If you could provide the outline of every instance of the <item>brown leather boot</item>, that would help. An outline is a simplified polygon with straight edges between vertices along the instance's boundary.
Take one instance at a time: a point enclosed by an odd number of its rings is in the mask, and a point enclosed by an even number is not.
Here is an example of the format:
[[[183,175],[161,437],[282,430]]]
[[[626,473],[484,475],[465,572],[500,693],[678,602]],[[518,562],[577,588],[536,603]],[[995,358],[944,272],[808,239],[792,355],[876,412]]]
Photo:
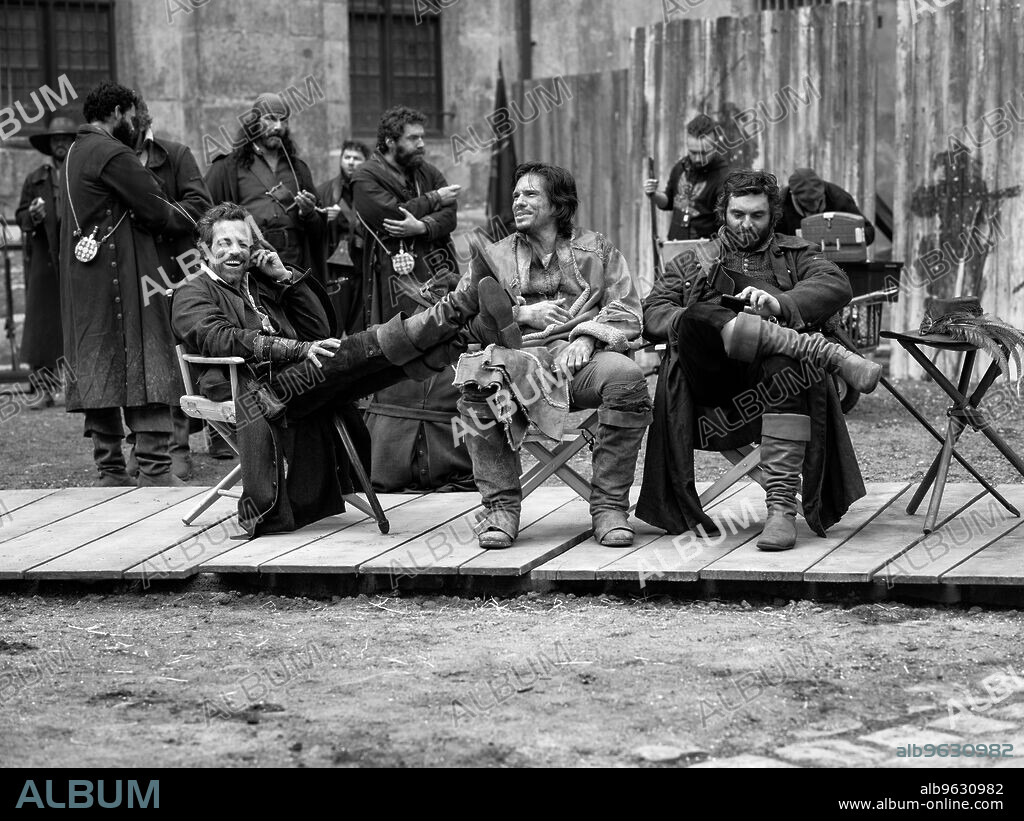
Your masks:
[[[601,408],[598,412],[599,421],[592,461],[592,489],[590,497],[590,508],[595,539],[603,546],[626,547],[633,545],[635,529],[628,523],[629,492],[634,481],[636,461],[643,438],[652,420],[651,412],[629,412]]]
[[[810,417],[800,414],[768,414],[762,416],[761,462],[760,466],[765,479],[766,501],[768,515],[763,531],[756,544],[759,549],[767,551],[781,551],[793,548],[796,542],[796,501],[807,441],[810,439]]]
[[[747,362],[768,355],[782,355],[797,360],[807,360],[830,373],[836,373],[851,386],[862,393],[871,393],[876,387],[882,374],[882,367],[835,343],[830,343],[819,333],[801,333],[748,313],[739,313],[736,318],[727,352],[728,357]]]

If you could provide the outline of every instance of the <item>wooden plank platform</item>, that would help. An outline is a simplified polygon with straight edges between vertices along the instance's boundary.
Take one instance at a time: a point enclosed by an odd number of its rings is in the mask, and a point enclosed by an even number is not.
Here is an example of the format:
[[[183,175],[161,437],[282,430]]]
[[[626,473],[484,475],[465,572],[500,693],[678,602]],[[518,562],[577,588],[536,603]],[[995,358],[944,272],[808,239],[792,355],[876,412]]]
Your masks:
[[[986,494],[977,500],[957,517],[935,532],[926,536],[910,549],[887,564],[880,572],[888,584],[902,583],[939,584],[942,576],[953,568],[969,559],[984,548],[1021,524],[1021,519],[1012,515],[990,495]],[[1024,508],[1024,485],[1003,485],[996,488],[1009,502],[1019,509]],[[1024,554],[1018,557],[1024,561]]]
[[[913,488],[904,483],[875,483],[823,540],[810,534],[801,520],[801,538],[796,550],[779,553],[758,552],[753,544],[764,520],[764,493],[755,483],[738,485],[708,511],[724,531],[720,537],[669,536],[634,519],[638,534],[633,548],[603,548],[591,538],[589,507],[565,486],[540,488],[525,501],[520,538],[510,550],[480,551],[473,526],[481,504],[478,493],[382,495],[393,528],[388,535],[379,534],[375,522],[356,510],[322,521],[297,532],[237,542],[236,501],[222,498],[190,528],[179,520],[205,488],[12,490],[0,492],[0,580],[33,582],[51,580],[185,579],[202,572],[275,578],[275,584],[290,575],[332,575],[375,585],[374,576],[429,576],[446,579],[447,590],[491,580],[514,580],[520,585],[582,582],[639,584],[708,581],[739,581],[765,585],[803,583],[825,586],[869,582],[899,591],[901,584],[933,589],[942,597],[956,587],[1024,588],[1024,521],[1010,516],[975,484],[947,485],[939,528],[929,537],[922,533],[924,513],[910,516],[904,511]],[[1008,484],[999,489],[1013,503],[1024,508],[1024,484]]]
[[[323,519],[293,533],[267,535],[241,544],[201,564],[200,572],[235,573],[258,573],[262,566],[295,550],[322,539],[335,537],[348,538],[341,532],[357,525],[376,528],[376,523],[363,513],[347,505],[345,513]],[[416,494],[381,494],[377,497],[386,512],[419,498]]]
[[[389,516],[391,527],[389,534],[380,534],[372,520],[367,519],[344,531],[344,538],[322,539],[299,548],[263,564],[259,568],[261,573],[305,573],[356,574],[360,565],[420,535],[427,529],[453,520],[469,512],[479,504],[479,495],[474,493],[434,493],[419,496],[395,509]]]
[[[948,585],[975,585],[1024,586],[1024,528],[1018,527],[1007,535],[988,545],[984,549],[942,575],[940,579],[941,583]]]
[[[234,505],[228,500],[207,510],[192,526],[186,527],[182,524],[182,516],[197,503],[197,497],[206,490],[191,488],[169,488],[157,493],[155,488],[141,489],[138,493],[152,496],[155,503],[165,505],[160,510],[81,546],[56,558],[27,570],[24,577],[28,579],[121,579],[127,569],[208,530],[234,515]]]
[[[6,542],[38,529],[55,523],[65,518],[129,492],[131,488],[73,488],[46,495],[19,507],[9,516],[5,517],[4,526],[0,531],[0,543]],[[14,491],[4,491],[5,496]]]
[[[700,571],[702,579],[766,581],[803,581],[805,572],[847,541],[888,506],[899,502],[899,497],[911,486],[906,483],[887,483],[873,486],[867,495],[852,505],[840,522],[831,528],[824,539],[813,533],[802,518],[798,517],[797,525],[799,549],[775,552],[756,549],[756,540],[747,541]]]
[[[70,492],[79,505],[89,505],[68,516],[68,508],[58,504],[65,494],[53,494],[23,509],[30,512],[39,506],[49,510],[56,505],[53,513],[61,517],[50,524],[46,524],[0,544],[0,579],[22,579],[28,570],[72,551],[95,540],[100,539],[198,493],[200,489],[191,488],[96,489],[100,493]]]
[[[551,559],[531,572],[532,579],[544,581],[589,581],[595,579],[597,570],[618,560],[658,538],[665,535],[664,531],[635,518],[631,520],[635,530],[634,546],[627,548],[606,547],[600,544],[594,538],[590,538]],[[741,489],[741,485],[737,484],[730,488],[707,509],[712,510]],[[698,494],[703,492],[713,484],[709,482],[699,482],[696,486]],[[631,501],[638,495],[638,488],[634,486]]]
[[[647,579],[672,582],[693,582],[699,580],[701,570],[758,534],[763,526],[765,516],[763,488],[753,482],[745,482],[736,493],[709,512],[721,531],[719,536],[701,539],[692,534],[664,535],[595,571],[595,579],[614,581],[639,581],[642,587]]]
[[[14,489],[10,490],[0,490],[0,527],[4,524],[3,519],[14,511],[56,492],[56,489]]]
[[[856,537],[830,553],[804,574],[805,581],[838,583],[869,582],[888,564],[923,539],[924,506],[914,515],[906,514],[905,507],[910,498],[906,493],[898,502],[885,508],[880,514],[857,532]],[[985,492],[980,486],[971,484],[958,484],[946,486],[940,517],[936,524],[938,530]]]
[[[466,513],[407,541],[403,544],[359,565],[359,573],[366,575],[387,575],[394,578],[439,575],[443,576],[458,575],[462,566],[487,552],[479,548],[475,528],[478,513],[483,509],[479,504]],[[524,500],[521,512],[520,525],[522,534],[534,523],[578,496],[568,487],[552,487],[536,491]]]

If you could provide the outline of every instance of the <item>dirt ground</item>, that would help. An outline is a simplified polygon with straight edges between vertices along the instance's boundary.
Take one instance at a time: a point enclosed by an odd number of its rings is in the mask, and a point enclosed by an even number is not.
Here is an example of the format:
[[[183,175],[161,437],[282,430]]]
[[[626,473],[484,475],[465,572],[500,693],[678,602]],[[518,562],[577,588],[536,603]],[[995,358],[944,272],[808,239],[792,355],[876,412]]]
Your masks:
[[[122,594],[77,588],[37,595],[13,586],[0,595],[0,766],[681,766],[732,761],[820,766],[1019,766],[1024,752],[1024,623],[1020,611],[885,603],[766,600],[700,601],[548,593],[487,600],[415,595],[316,600],[234,592],[205,577],[169,590]],[[0,488],[91,485],[91,450],[81,436],[81,418],[58,410],[18,414],[0,424]],[[860,403],[847,419],[866,482],[920,478],[938,447],[883,389]],[[940,743],[934,732],[966,744],[1014,744],[1016,758],[897,758],[893,743]],[[980,435],[968,433],[961,448],[993,482],[1021,480]],[[935,424],[943,424],[945,404],[935,386],[907,383],[901,386]],[[1019,448],[1024,414],[1018,401],[1007,402],[996,426]],[[199,452],[195,484],[211,484],[227,467]],[[725,463],[715,455],[700,455],[699,476],[713,478]]]
[[[927,762],[897,757],[894,749],[861,737],[889,729],[895,743],[927,743],[923,725],[941,719],[940,733],[966,744],[1013,744],[1017,758],[929,759],[943,766],[1019,766],[1024,759],[1024,659],[1021,612],[879,604],[754,601],[731,602],[530,594],[511,599],[463,600],[446,597],[350,598],[322,601],[228,592],[197,581],[184,590],[142,595],[0,595],[0,766],[682,766],[752,755],[809,766],[902,766]]]

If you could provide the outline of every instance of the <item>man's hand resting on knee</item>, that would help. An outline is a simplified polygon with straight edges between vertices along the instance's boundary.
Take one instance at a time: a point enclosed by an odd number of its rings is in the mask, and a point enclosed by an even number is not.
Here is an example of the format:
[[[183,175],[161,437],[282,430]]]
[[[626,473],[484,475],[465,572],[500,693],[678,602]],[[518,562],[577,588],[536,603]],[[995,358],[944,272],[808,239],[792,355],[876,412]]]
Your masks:
[[[554,368],[562,371],[571,376],[591,360],[596,346],[596,340],[590,336],[583,335],[576,339],[563,349],[555,361]]]

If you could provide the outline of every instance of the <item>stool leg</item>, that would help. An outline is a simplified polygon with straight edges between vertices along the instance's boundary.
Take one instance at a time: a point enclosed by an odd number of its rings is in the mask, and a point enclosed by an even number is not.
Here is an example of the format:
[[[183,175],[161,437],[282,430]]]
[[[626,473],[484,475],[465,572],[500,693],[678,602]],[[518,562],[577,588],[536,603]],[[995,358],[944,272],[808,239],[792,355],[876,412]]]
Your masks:
[[[952,419],[948,426],[945,442],[939,456],[937,469],[934,481],[934,485],[923,530],[925,534],[931,533],[934,529],[937,520],[952,455],[956,424]]]
[[[924,532],[929,533],[933,529],[938,513],[952,455],[953,448],[965,428],[959,418],[951,415],[942,449],[930,467],[907,508],[909,514],[914,514],[928,490],[934,482],[934,487],[925,522]],[[947,412],[962,410],[968,403],[966,396],[977,354],[977,350],[967,351],[963,360],[957,389],[958,395],[951,390],[946,390],[953,402]]]

